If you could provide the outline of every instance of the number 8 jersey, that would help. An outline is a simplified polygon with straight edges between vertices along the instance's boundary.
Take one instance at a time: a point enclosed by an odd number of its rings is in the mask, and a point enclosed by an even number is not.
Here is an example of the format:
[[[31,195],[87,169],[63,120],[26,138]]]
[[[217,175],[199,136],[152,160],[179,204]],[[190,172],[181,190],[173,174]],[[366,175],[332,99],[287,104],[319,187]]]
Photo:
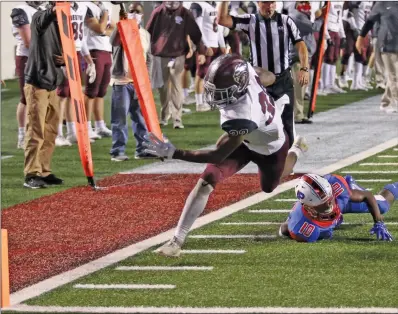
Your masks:
[[[289,102],[289,98],[284,96],[274,103],[273,99],[262,85],[253,67],[248,63],[249,75],[249,83],[247,93],[243,96],[234,104],[220,109],[220,120],[221,128],[231,136],[235,136],[244,135],[244,144],[251,150],[264,155],[269,155],[278,151],[283,145],[285,141],[285,135],[281,115],[285,104]]]

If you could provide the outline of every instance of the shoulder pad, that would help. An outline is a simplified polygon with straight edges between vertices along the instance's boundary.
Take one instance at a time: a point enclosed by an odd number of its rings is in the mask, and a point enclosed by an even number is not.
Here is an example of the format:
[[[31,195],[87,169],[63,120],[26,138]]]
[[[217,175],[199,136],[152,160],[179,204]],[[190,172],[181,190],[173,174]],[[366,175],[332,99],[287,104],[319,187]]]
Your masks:
[[[233,119],[235,120],[230,120],[223,123],[221,127],[227,133],[231,136],[235,136],[244,135],[251,133],[253,131],[258,128],[258,127],[256,123],[250,120],[244,119]]]
[[[12,11],[11,15],[10,15],[12,19],[12,24],[17,27],[20,27],[24,25],[28,25],[29,24],[29,20],[27,15],[25,11],[23,9],[19,8],[14,8]]]

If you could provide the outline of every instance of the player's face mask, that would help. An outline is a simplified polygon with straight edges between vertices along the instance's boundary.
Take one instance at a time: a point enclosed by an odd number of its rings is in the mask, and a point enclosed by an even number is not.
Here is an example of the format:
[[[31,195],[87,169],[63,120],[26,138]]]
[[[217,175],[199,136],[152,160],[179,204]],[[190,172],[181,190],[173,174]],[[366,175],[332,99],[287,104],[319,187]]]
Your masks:
[[[167,9],[174,11],[178,9],[181,5],[181,2],[179,1],[164,1],[164,3]]]
[[[335,200],[333,196],[330,198],[324,203],[320,205],[312,207],[311,206],[303,205],[308,214],[313,218],[319,221],[328,221],[333,220],[336,218],[337,214],[334,209],[335,205]]]
[[[302,1],[304,2],[299,2],[296,9],[300,12],[304,13],[305,14],[309,17],[311,16],[311,6],[310,2]]]

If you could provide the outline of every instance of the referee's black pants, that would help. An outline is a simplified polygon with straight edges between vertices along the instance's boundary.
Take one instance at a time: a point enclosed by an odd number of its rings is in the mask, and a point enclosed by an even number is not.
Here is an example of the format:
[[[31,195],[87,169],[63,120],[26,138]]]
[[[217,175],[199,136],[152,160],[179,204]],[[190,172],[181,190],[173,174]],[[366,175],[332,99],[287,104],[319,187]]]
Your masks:
[[[285,129],[289,137],[289,148],[293,145],[294,139],[294,88],[290,68],[280,74],[276,75],[276,80],[273,85],[267,86],[267,90],[272,97],[273,97],[275,101],[282,97],[285,93],[289,98],[290,100],[288,105],[285,105],[282,115],[282,121]]]

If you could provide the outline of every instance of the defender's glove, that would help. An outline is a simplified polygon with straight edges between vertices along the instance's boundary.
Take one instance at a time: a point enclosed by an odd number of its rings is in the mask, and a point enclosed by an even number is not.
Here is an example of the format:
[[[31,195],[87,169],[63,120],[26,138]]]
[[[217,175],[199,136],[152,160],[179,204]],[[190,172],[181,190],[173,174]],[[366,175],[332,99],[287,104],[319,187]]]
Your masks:
[[[376,234],[378,240],[388,241],[392,241],[393,239],[393,238],[390,233],[387,229],[384,223],[385,222],[379,221],[374,224],[373,228],[371,228],[370,233],[371,235]]]
[[[154,155],[159,157],[162,158],[172,159],[173,156],[176,149],[172,143],[167,140],[164,142],[156,137],[157,136],[150,132],[149,134],[144,136],[145,141],[143,142],[143,146],[147,148],[143,152],[146,153]]]
[[[88,82],[91,84],[95,81],[96,77],[96,71],[95,64],[93,63],[89,64],[88,65],[86,71],[86,73],[89,78]]]

